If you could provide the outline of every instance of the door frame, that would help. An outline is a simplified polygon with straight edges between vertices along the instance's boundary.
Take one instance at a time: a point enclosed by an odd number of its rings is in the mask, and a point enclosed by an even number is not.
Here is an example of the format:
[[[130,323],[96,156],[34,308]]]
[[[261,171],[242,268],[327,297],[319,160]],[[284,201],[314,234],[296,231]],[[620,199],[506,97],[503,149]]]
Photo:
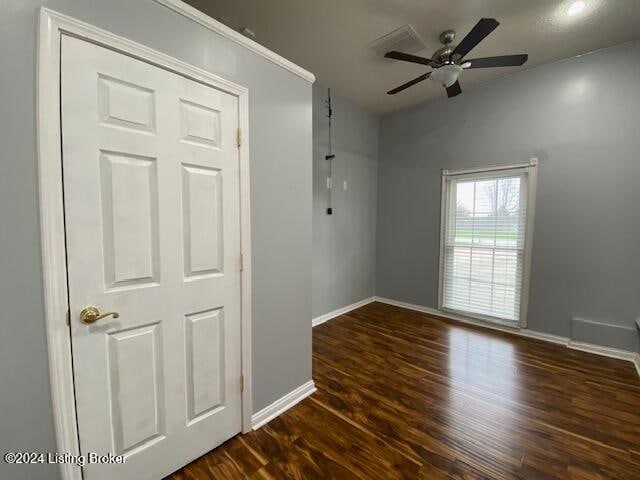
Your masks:
[[[61,35],[68,35],[110,49],[223,91],[238,98],[238,120],[242,135],[239,149],[240,175],[240,238],[243,261],[241,277],[241,371],[243,376],[242,405],[242,432],[251,431],[252,401],[251,352],[251,262],[249,154],[249,108],[248,89],[150,48],[42,6],[40,10],[38,36],[37,107],[37,138],[40,221],[45,317],[53,414],[58,452],[75,455],[80,453],[75,403],[68,301],[61,142],[61,100],[60,93]],[[59,464],[62,480],[82,480],[81,468],[71,463]]]

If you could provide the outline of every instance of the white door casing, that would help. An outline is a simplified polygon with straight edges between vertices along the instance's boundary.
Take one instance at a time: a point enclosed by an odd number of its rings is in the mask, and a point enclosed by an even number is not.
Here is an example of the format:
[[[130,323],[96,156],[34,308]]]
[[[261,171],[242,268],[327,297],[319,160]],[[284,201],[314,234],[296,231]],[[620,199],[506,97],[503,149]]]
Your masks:
[[[72,366],[70,329],[67,323],[69,309],[68,298],[65,237],[62,184],[60,85],[61,40],[64,35],[79,38],[141,60],[234,95],[239,101],[239,119],[243,140],[239,148],[241,187],[241,242],[243,255],[242,288],[242,367],[244,382],[242,394],[242,421],[244,433],[252,430],[251,319],[251,246],[249,150],[249,91],[244,87],[158,51],[69,16],[41,7],[39,16],[37,78],[37,132],[38,176],[45,319],[53,416],[58,453],[79,455],[78,434]],[[82,480],[82,470],[75,462],[58,464],[62,480]],[[214,24],[223,29],[222,25],[210,20]]]
[[[238,98],[150,64],[76,38],[63,36],[61,53],[62,137],[70,319],[80,451],[126,455],[125,465],[87,465],[84,478],[160,478],[241,431],[241,357],[240,194],[237,138]],[[90,306],[119,313],[119,318],[107,317],[88,327],[78,319],[81,309]]]

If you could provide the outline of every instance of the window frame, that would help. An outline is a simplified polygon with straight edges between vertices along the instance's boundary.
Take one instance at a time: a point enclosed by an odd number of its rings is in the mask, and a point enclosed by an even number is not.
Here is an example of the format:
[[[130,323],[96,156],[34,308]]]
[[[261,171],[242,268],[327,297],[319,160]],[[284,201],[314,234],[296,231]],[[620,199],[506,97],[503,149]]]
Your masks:
[[[528,325],[527,317],[529,300],[531,262],[537,182],[538,158],[531,158],[529,162],[516,164],[500,165],[454,170],[442,169],[441,180],[440,242],[438,288],[438,310],[444,313],[451,313],[463,316],[467,318],[515,328],[525,329]],[[449,188],[447,180],[452,177],[486,175],[491,178],[492,171],[498,174],[508,170],[522,170],[526,172],[527,184],[527,202],[525,222],[524,253],[520,299],[519,319],[515,322],[492,316],[447,308],[443,306],[444,296],[444,269],[446,245],[445,246],[448,209]]]

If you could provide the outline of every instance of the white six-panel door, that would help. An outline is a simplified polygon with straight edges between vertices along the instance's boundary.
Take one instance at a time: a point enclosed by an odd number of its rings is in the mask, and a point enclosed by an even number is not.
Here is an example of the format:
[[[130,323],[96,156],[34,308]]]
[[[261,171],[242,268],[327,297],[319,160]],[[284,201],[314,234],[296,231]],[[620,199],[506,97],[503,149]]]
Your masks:
[[[89,465],[83,468],[85,479],[159,479],[241,431],[241,396],[239,167],[236,135],[238,124],[238,98],[131,57],[71,37],[63,36],[61,69],[63,170],[71,333],[78,422],[81,452],[125,454],[125,465]],[[119,317],[108,316],[91,325],[80,322],[80,312],[91,305],[104,313],[117,312]]]

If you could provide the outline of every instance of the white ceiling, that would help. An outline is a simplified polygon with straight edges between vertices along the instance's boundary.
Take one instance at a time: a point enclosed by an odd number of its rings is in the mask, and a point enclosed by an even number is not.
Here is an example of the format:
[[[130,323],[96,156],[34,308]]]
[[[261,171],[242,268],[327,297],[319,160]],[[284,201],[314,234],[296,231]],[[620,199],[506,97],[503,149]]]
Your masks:
[[[457,31],[457,41],[461,40],[481,17],[494,17],[502,24],[470,54],[468,58],[520,53],[529,53],[529,61],[521,67],[470,70],[463,72],[461,79],[463,91],[494,78],[627,41],[640,38],[640,0],[586,0],[586,8],[579,15],[569,16],[566,11],[569,0],[257,0],[186,0],[190,4],[215,18],[224,18],[233,28],[246,27],[256,33],[256,41],[315,74],[318,81],[370,111],[379,112],[393,111],[444,95],[444,90],[428,80],[391,97],[385,92],[427,71],[428,67],[378,57],[366,46],[376,39],[406,24],[411,24],[427,43],[427,49],[417,54],[429,57],[440,45],[437,37],[444,30],[451,28]]]

